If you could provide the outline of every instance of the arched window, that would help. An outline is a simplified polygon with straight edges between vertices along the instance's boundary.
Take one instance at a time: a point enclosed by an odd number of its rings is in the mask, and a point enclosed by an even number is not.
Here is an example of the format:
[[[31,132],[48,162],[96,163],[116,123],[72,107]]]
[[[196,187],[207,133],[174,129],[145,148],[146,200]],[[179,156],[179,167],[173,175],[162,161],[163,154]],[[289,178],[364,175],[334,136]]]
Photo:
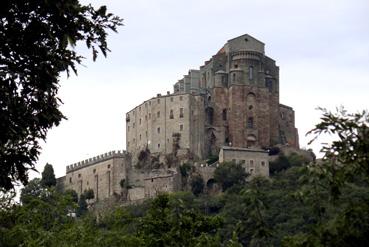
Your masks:
[[[256,97],[254,93],[249,93],[246,98],[246,104],[247,108],[249,111],[253,111],[256,107],[257,106],[256,103],[257,103],[256,101]]]
[[[172,119],[174,118],[173,110],[171,108],[170,113],[170,114],[169,118]]]
[[[253,80],[253,66],[249,66],[249,80]]]

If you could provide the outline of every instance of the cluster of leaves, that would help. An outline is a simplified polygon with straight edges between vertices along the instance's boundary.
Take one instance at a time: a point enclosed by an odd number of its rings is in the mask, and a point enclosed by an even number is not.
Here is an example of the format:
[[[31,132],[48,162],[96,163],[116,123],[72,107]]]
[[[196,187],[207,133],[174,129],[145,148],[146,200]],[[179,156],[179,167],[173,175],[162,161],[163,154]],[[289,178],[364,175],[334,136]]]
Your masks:
[[[191,179],[191,190],[193,194],[197,196],[203,192],[204,188],[204,182],[203,178],[199,175],[193,175]]]
[[[207,160],[206,163],[210,165],[213,164],[219,160],[219,156],[217,155],[210,155]]]
[[[62,102],[58,97],[59,81],[60,74],[71,69],[76,73],[76,67],[84,59],[72,48],[80,41],[85,41],[87,48],[92,49],[93,60],[97,59],[98,49],[105,55],[109,51],[106,41],[108,30],[116,31],[122,20],[118,17],[106,12],[106,6],[95,9],[90,5],[81,5],[78,0],[51,1],[41,0],[26,1],[22,0],[2,0],[0,11],[0,127],[0,188],[7,190],[12,189],[17,181],[27,184],[28,178],[28,169],[34,169],[40,150],[39,140],[45,140],[47,132],[51,127],[59,124],[64,117],[58,108]]]
[[[241,185],[245,183],[246,178],[248,175],[245,171],[241,164],[237,164],[230,162],[226,162],[220,165],[215,169],[214,176],[215,181],[221,185],[223,191],[224,191],[231,187],[235,185]]]
[[[291,167],[298,166],[307,165],[310,161],[310,160],[303,156],[297,153],[293,152],[289,155],[287,156],[280,152],[276,160],[270,162],[269,165],[270,174],[272,175],[279,172],[283,171]]]

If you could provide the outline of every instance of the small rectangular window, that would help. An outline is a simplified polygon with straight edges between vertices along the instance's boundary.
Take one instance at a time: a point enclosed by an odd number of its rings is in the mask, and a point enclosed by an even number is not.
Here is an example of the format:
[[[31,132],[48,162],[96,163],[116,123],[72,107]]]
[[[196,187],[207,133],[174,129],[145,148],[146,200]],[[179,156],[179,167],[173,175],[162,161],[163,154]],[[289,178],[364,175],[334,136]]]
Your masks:
[[[250,160],[250,166],[253,167],[254,165],[254,161],[252,160]]]
[[[171,96],[170,101],[173,102],[173,97],[172,98]]]
[[[183,108],[180,108],[180,113],[179,117],[182,118],[183,118],[184,114],[183,112]]]
[[[157,132],[159,135],[160,131],[160,127],[157,128]]]
[[[181,102],[183,99],[183,97],[181,96],[179,98]]]
[[[170,113],[169,118],[172,119],[174,118],[173,110],[170,110]]]
[[[157,101],[158,104],[160,104],[160,98],[158,98]]]
[[[109,163],[107,167],[109,169],[111,166]]]
[[[82,177],[81,176],[81,174],[78,174],[78,178]]]
[[[159,149],[160,147],[160,143],[156,146],[158,146]]]
[[[158,111],[157,114],[157,118],[160,118],[160,111]]]
[[[139,124],[141,125],[141,117],[139,120]]]
[[[69,183],[72,183],[72,177],[69,178]]]
[[[181,124],[180,127],[180,131],[183,131],[183,124]]]

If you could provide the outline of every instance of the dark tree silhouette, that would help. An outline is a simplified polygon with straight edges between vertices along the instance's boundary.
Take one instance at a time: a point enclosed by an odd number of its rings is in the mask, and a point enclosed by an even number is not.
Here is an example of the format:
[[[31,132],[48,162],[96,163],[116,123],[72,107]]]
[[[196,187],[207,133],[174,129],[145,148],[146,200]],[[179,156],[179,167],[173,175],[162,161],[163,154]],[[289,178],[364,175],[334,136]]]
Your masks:
[[[56,180],[53,167],[52,165],[47,163],[44,168],[43,173],[42,171],[41,185],[45,187],[49,187],[56,186]]]
[[[49,1],[41,0],[2,0],[0,6],[0,162],[0,188],[7,190],[12,189],[17,181],[26,184],[28,180],[28,170],[34,170],[40,151],[39,140],[45,140],[48,131],[52,126],[57,126],[64,117],[58,108],[62,102],[58,97],[59,79],[60,73],[65,71],[69,74],[71,68],[76,74],[76,65],[81,63],[83,58],[73,48],[78,41],[84,41],[87,47],[92,50],[94,61],[98,54],[98,48],[105,57],[108,50],[106,39],[108,30],[116,31],[117,26],[122,25],[122,19],[107,12],[105,6],[95,9],[90,5],[81,5],[78,0]]]

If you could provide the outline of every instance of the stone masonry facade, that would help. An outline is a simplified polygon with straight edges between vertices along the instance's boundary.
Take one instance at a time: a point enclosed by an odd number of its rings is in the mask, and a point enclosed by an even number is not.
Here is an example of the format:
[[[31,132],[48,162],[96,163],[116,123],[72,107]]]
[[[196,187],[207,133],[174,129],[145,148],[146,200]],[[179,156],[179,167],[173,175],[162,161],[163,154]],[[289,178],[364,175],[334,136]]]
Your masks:
[[[127,151],[111,152],[67,166],[66,176],[59,179],[65,189],[74,189],[79,195],[90,188],[94,190],[95,200],[108,199],[115,195],[122,197],[128,202],[153,197],[159,193],[177,191],[181,185],[178,166],[174,167],[170,164],[149,169],[141,169],[136,166],[139,156],[144,151],[156,156],[160,165],[165,157],[171,154],[173,159],[182,163],[189,160],[200,164],[209,157],[219,155],[219,162],[232,161],[241,164],[252,177],[258,175],[269,176],[269,167],[268,154],[265,149],[278,145],[299,149],[298,132],[296,128],[294,111],[291,107],[281,104],[279,98],[279,68],[273,59],[265,55],[264,43],[246,34],[230,40],[213,56],[198,69],[193,69],[173,86],[173,93],[168,92],[164,95],[158,94],[154,97],[145,101],[126,113],[126,145]],[[213,182],[211,169],[200,165],[199,172],[206,174],[206,182]]]
[[[248,34],[229,40],[219,51],[198,70],[192,70],[180,80],[174,84],[174,94],[159,95],[139,105],[126,114],[126,143],[128,152],[136,153],[147,147],[151,152],[172,153],[173,134],[179,133],[181,137],[179,144],[180,149],[188,152],[200,159],[204,159],[211,155],[217,155],[222,146],[227,146],[251,148],[266,148],[281,144],[299,148],[298,134],[294,121],[294,112],[291,107],[280,104],[279,99],[279,69],[274,60],[265,55],[264,44]]]

